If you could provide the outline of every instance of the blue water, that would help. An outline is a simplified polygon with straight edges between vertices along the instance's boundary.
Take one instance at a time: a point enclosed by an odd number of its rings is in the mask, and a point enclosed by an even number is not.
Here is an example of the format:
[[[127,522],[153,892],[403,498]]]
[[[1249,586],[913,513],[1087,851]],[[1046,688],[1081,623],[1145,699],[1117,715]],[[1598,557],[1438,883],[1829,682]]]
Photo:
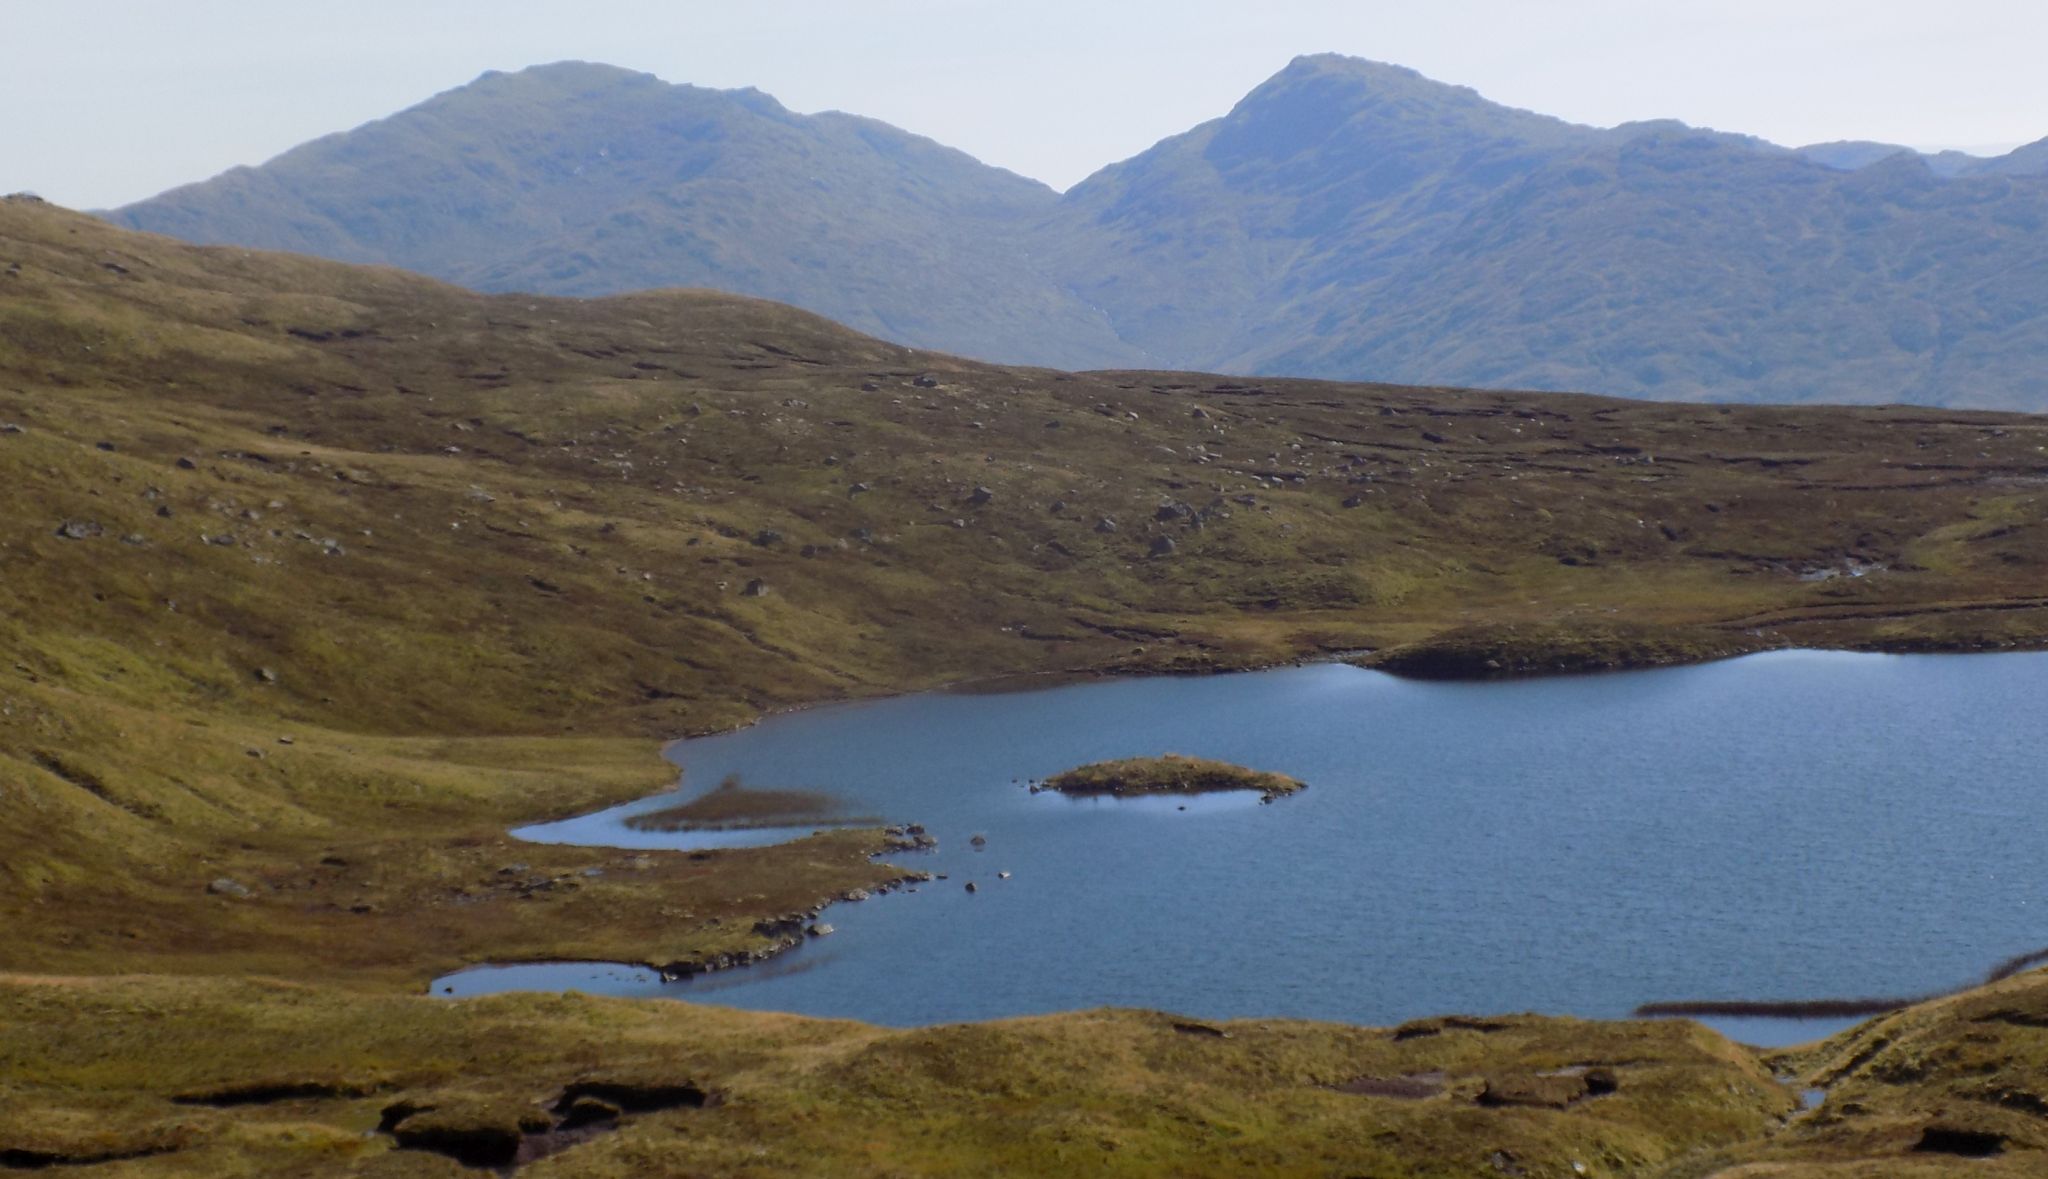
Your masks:
[[[675,744],[688,795],[736,774],[752,785],[829,790],[854,812],[927,825],[942,849],[893,859],[951,879],[827,911],[837,931],[764,966],[669,985],[631,967],[535,966],[470,971],[436,982],[437,993],[533,987],[666,996],[907,1026],[1106,1005],[1154,1007],[1203,1017],[1294,1016],[1381,1025],[1436,1013],[1533,1011],[1613,1018],[1654,1000],[1821,998],[1922,993],[1968,983],[2004,957],[2048,944],[2048,904],[2039,888],[2048,848],[2048,746],[2037,720],[2048,693],[2048,655],[1908,656],[1786,651],[1690,668],[1487,684],[1415,682],[1336,664],[1216,677],[1108,681],[1005,694],[930,694],[781,715],[747,730]],[[1169,751],[1214,757],[1297,776],[1311,788],[1265,806],[1248,794],[1134,802],[1029,794],[1024,783],[1088,761]],[[619,820],[678,800],[671,794],[519,834],[527,839],[612,846],[679,847],[788,838],[793,832],[699,835],[634,832]],[[1719,1020],[1726,1031],[1755,1043],[1806,1039],[1853,1021]]]

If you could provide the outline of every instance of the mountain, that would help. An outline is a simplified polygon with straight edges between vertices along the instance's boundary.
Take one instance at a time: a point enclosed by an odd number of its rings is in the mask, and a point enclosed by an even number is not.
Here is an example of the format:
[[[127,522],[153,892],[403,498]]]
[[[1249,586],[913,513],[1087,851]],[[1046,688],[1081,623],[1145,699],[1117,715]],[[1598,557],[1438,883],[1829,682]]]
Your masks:
[[[241,168],[120,211],[115,222],[208,244],[237,244],[399,266],[477,288],[588,296],[659,287],[704,286],[799,304],[857,329],[915,345],[942,346],[993,359],[1051,359],[1078,366],[1134,359],[1096,314],[1034,266],[1023,230],[1058,204],[1053,190],[886,124],[842,114],[797,116],[757,90],[720,91],[680,85],[609,66],[570,62],[485,76],[389,118],[303,145],[257,168]],[[1052,353],[1028,347],[1039,339],[1059,341]]]
[[[1297,59],[1222,116],[1097,173],[1063,195],[887,125],[839,114],[795,115],[756,91],[711,91],[576,62],[487,76],[392,117],[112,213],[116,223],[199,241],[274,247],[411,268],[480,289],[588,296],[661,286],[705,286],[790,302],[878,336],[988,359],[1069,367],[1153,367],[1739,401],[1890,402],[2048,409],[2048,140],[1993,160],[1855,141],[1793,148],[1664,120],[1597,129],[1511,108],[1396,66],[1325,54]]]

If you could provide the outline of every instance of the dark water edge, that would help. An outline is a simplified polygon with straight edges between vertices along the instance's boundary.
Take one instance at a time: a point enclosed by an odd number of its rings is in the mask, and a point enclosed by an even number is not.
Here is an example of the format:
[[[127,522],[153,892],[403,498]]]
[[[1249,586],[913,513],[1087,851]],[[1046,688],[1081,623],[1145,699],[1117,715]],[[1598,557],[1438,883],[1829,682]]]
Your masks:
[[[1537,1011],[1609,1018],[1688,996],[1721,1007],[1706,1020],[1748,1043],[1803,1042],[1859,1020],[1777,1020],[1743,1009],[1759,996],[1919,995],[1981,976],[1987,959],[2048,941],[2048,923],[2028,908],[2033,865],[2048,847],[2041,739],[2026,719],[2048,685],[2048,655],[1918,656],[1777,652],[1704,666],[1549,680],[1457,684],[1414,682],[1340,665],[1185,679],[1097,681],[995,695],[934,694],[809,710],[671,748],[693,787],[736,773],[760,787],[826,789],[862,812],[928,825],[943,843],[937,856],[894,858],[954,879],[827,914],[839,932],[759,967],[665,984],[631,968],[569,965],[480,968],[436,981],[436,993],[540,988],[663,996],[908,1025],[1111,1004],[1165,1008],[1203,1017],[1292,1016],[1381,1025],[1445,1011]],[[1312,788],[1266,807],[1235,799],[1088,801],[1028,795],[1023,783],[1085,761],[1170,751],[1222,758],[1303,778]],[[615,846],[700,847],[781,841],[807,832],[635,833],[622,819],[690,797],[685,791],[518,833],[530,839]],[[965,836],[986,831],[989,849],[972,851]]]

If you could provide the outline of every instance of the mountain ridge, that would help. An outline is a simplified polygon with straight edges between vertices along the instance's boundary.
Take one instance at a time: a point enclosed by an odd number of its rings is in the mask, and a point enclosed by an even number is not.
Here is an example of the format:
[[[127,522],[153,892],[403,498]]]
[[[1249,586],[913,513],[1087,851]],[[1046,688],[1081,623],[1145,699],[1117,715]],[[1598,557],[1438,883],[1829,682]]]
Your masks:
[[[760,90],[708,90],[602,64],[567,62],[487,74],[395,115],[108,214],[117,224],[184,237],[398,265],[482,290],[587,296],[666,286],[710,287],[796,304],[873,335],[985,359],[1065,368],[1152,367],[1744,401],[1905,401],[2009,408],[2048,407],[2048,316],[2031,291],[2048,288],[2048,139],[1990,160],[1855,141],[1792,148],[1665,119],[1598,128],[1506,106],[1402,66],[1319,53],[1298,57],[1219,116],[1104,168],[1062,193],[910,132],[844,112],[796,114]]]

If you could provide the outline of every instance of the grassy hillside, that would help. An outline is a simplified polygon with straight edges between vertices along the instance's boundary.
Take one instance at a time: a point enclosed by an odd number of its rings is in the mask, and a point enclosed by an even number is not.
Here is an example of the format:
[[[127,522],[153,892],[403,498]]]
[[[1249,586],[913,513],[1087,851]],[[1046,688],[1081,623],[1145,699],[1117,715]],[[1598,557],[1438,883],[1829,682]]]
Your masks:
[[[818,1170],[954,1170],[963,1151],[1024,1173],[1067,1151],[1131,1150],[1129,1168],[1225,1171],[1263,1164],[1407,1173],[1448,1143],[1486,1140],[1537,1175],[1589,1152],[1622,1172],[1754,1136],[1789,1100],[1744,1054],[1701,1033],[1535,1022],[1507,1039],[1443,1037],[1383,1058],[1379,1033],[1293,1029],[1284,1044],[1233,1030],[1212,1089],[1165,1095],[1207,1033],[1110,1016],[1132,1062],[1075,1079],[1103,1038],[1089,1017],[901,1036],[839,1025],[532,998],[444,1008],[401,996],[443,969],[480,959],[574,957],[714,966],[774,950],[794,915],[897,878],[879,831],[845,828],[777,848],[684,855],[518,845],[507,827],[654,791],[667,781],[654,738],[734,725],[775,707],[1003,674],[1217,669],[1335,653],[1479,675],[1701,658],[1784,642],[1949,650],[2042,643],[2048,420],[1899,409],[1768,410],[1152,373],[1069,374],[975,364],[876,342],[789,308],[692,291],[588,301],[476,295],[405,274],[137,236],[34,201],[0,202],[0,883],[1,1057],[0,1160],[78,1159],[164,1149],[125,1166],[136,1173],[447,1169],[443,1159],[361,1136],[402,1093],[498,1126],[586,1073],[670,1058],[733,1090],[728,1123],[675,1169]],[[1479,1104],[1488,1069],[1519,1076],[1590,1062],[1651,1070],[1644,1101]],[[575,1148],[628,1165],[670,1149],[671,1111]],[[1445,1071],[1438,1097],[1321,1096],[1314,1085]],[[712,1034],[763,1056],[672,1054]],[[219,1087],[276,1088],[298,1096],[224,1104]],[[1487,1174],[1493,1155],[1464,1152],[1440,1173]],[[1046,1106],[1047,1076],[1089,1094]]]

